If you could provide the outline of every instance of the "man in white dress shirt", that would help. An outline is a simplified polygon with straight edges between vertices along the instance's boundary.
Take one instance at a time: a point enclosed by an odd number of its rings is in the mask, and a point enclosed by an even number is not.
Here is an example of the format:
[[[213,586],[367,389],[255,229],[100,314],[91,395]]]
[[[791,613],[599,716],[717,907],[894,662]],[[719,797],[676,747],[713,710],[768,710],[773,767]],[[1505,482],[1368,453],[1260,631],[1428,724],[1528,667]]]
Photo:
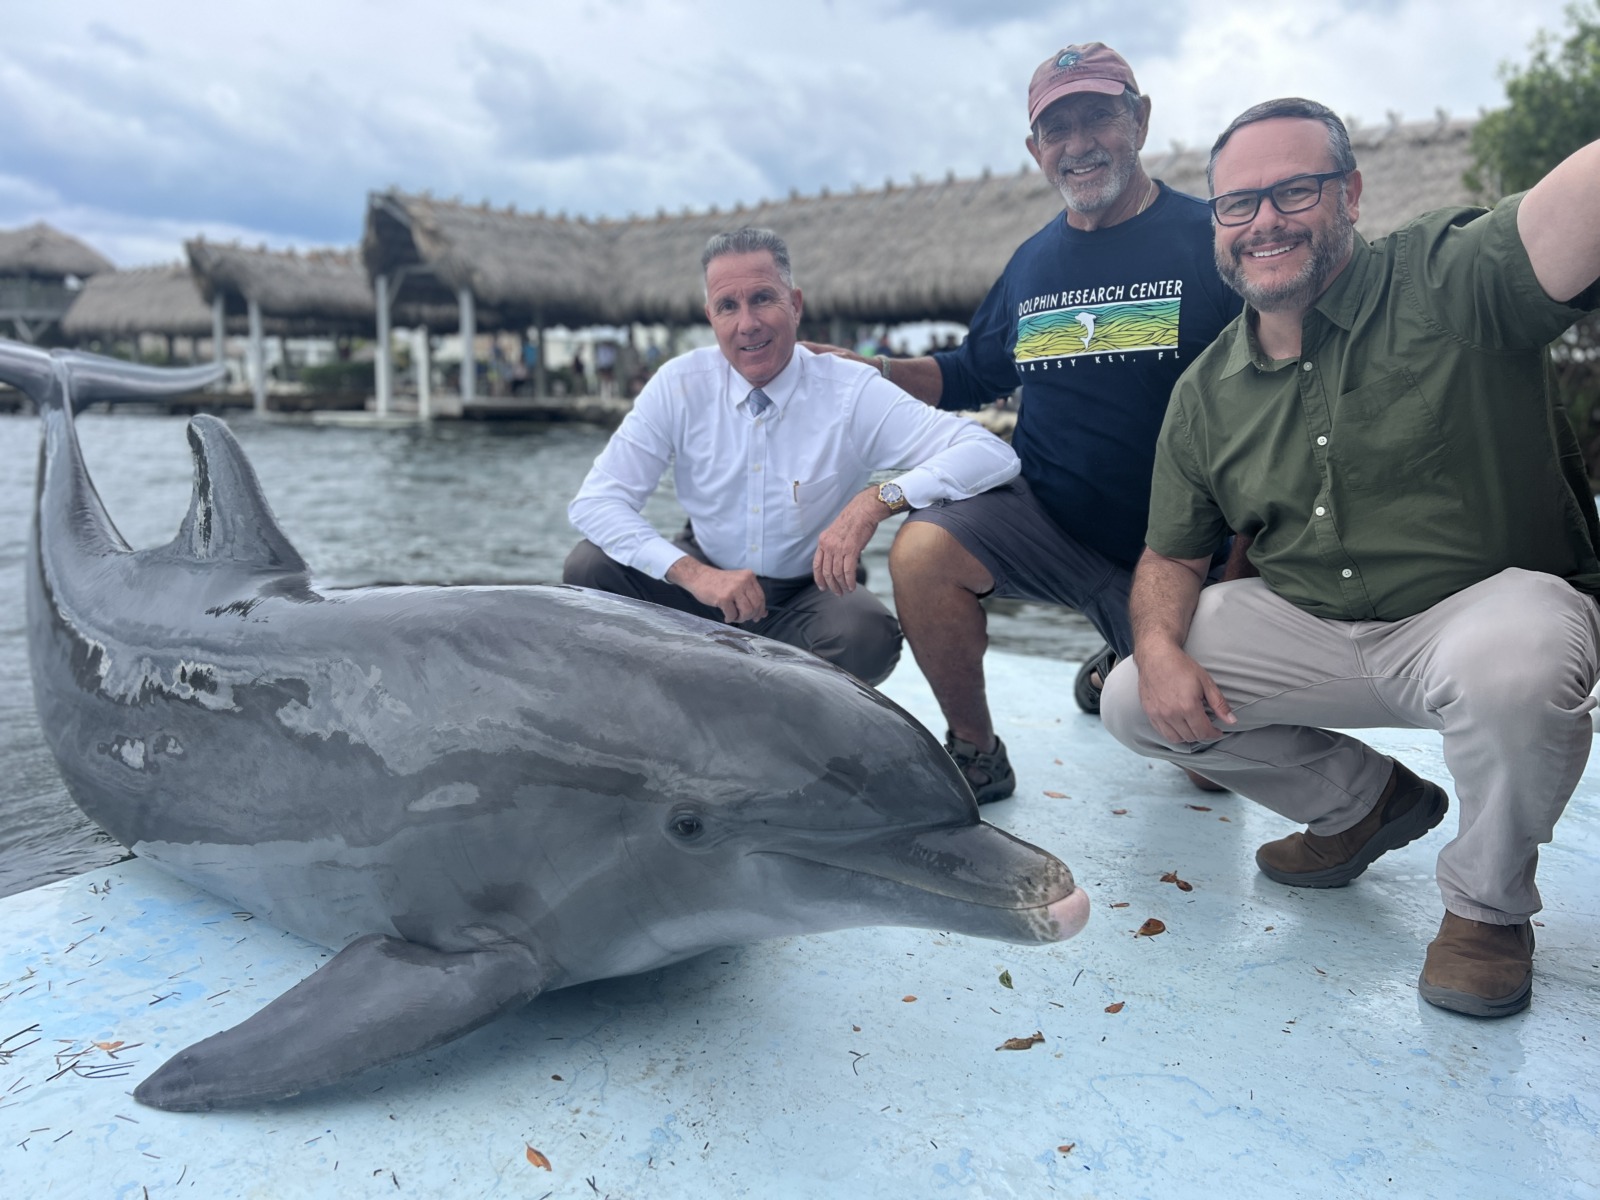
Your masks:
[[[718,344],[677,357],[658,370],[595,463],[567,512],[584,537],[565,562],[564,581],[643,599],[732,624],[810,651],[874,685],[888,677],[900,655],[899,625],[880,600],[856,583],[859,557],[878,524],[893,515],[944,499],[964,499],[1012,479],[1020,467],[1010,447],[972,422],[935,410],[905,394],[874,368],[796,345],[803,303],[783,240],[769,230],[747,228],[711,238],[702,257],[708,317]],[[675,540],[664,538],[640,513],[669,464],[691,527]],[[867,487],[873,471],[904,470],[895,480]]]

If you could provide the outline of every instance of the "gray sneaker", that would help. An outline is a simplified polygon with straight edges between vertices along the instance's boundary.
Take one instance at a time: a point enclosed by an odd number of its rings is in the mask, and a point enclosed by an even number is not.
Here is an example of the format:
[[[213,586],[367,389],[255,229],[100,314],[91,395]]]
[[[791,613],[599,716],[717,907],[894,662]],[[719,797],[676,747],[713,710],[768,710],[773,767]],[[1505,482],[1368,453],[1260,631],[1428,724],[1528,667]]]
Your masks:
[[[973,792],[977,803],[981,805],[1011,797],[1015,790],[1015,776],[1002,741],[997,736],[995,748],[987,752],[979,751],[975,744],[956,738],[948,730],[945,748],[962,772]]]

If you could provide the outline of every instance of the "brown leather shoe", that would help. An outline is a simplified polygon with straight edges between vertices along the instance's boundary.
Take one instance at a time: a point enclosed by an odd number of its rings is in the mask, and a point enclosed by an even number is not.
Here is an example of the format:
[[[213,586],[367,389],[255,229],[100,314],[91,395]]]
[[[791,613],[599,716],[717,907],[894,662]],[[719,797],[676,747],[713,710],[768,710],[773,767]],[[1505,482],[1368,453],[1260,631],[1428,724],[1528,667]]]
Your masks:
[[[1446,912],[1436,938],[1430,943],[1418,984],[1421,997],[1434,1006],[1477,1017],[1504,1017],[1520,1012],[1530,1006],[1534,936],[1531,921],[1515,925],[1493,925]]]
[[[1414,841],[1439,824],[1448,808],[1448,796],[1441,787],[1421,778],[1397,761],[1383,796],[1370,813],[1351,828],[1337,835],[1325,836],[1303,831],[1262,845],[1256,852],[1257,867],[1269,878],[1284,885],[1318,888],[1343,887],[1366,870],[1380,855]]]

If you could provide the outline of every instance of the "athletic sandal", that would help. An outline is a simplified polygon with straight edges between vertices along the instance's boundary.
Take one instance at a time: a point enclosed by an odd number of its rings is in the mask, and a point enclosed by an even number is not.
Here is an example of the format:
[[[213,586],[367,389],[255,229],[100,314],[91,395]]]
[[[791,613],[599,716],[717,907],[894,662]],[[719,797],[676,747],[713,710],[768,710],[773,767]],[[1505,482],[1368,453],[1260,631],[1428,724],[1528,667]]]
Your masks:
[[[979,751],[975,744],[954,737],[948,730],[945,748],[961,771],[972,790],[977,803],[981,805],[1005,799],[1015,792],[1015,776],[1002,741],[997,736],[994,750],[986,752]]]
[[[1074,696],[1077,704],[1083,712],[1093,715],[1099,715],[1101,694],[1105,680],[1117,660],[1116,652],[1109,644],[1081,666],[1075,681]]]
[[[1442,788],[1416,775],[1396,761],[1387,797],[1353,827],[1337,835],[1325,836],[1304,831],[1259,846],[1256,855],[1257,866],[1268,878],[1285,885],[1318,888],[1342,887],[1361,874],[1382,854],[1409,844],[1439,824],[1448,808],[1448,797]]]
[[[1476,1017],[1505,1017],[1525,1010],[1531,1001],[1532,965],[1534,934],[1530,921],[1508,926],[1480,922],[1446,911],[1436,938],[1430,943],[1417,987],[1423,999],[1437,1007]]]

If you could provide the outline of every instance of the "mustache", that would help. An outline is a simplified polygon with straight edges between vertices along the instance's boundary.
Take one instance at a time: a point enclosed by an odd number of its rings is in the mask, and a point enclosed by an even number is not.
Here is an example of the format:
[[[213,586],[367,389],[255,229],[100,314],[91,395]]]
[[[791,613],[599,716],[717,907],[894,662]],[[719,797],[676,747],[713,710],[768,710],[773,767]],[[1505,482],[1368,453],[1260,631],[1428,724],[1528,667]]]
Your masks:
[[[1244,255],[1269,244],[1285,245],[1284,239],[1281,233],[1255,235],[1246,242],[1237,243],[1228,250],[1235,264],[1241,262]],[[1287,245],[1292,246],[1311,243],[1313,239],[1309,231],[1298,232]]]
[[[1071,157],[1064,155],[1058,159],[1057,166],[1058,172],[1063,173],[1074,170],[1100,166],[1109,166],[1112,162],[1112,157],[1109,152],[1102,148],[1080,157]]]

